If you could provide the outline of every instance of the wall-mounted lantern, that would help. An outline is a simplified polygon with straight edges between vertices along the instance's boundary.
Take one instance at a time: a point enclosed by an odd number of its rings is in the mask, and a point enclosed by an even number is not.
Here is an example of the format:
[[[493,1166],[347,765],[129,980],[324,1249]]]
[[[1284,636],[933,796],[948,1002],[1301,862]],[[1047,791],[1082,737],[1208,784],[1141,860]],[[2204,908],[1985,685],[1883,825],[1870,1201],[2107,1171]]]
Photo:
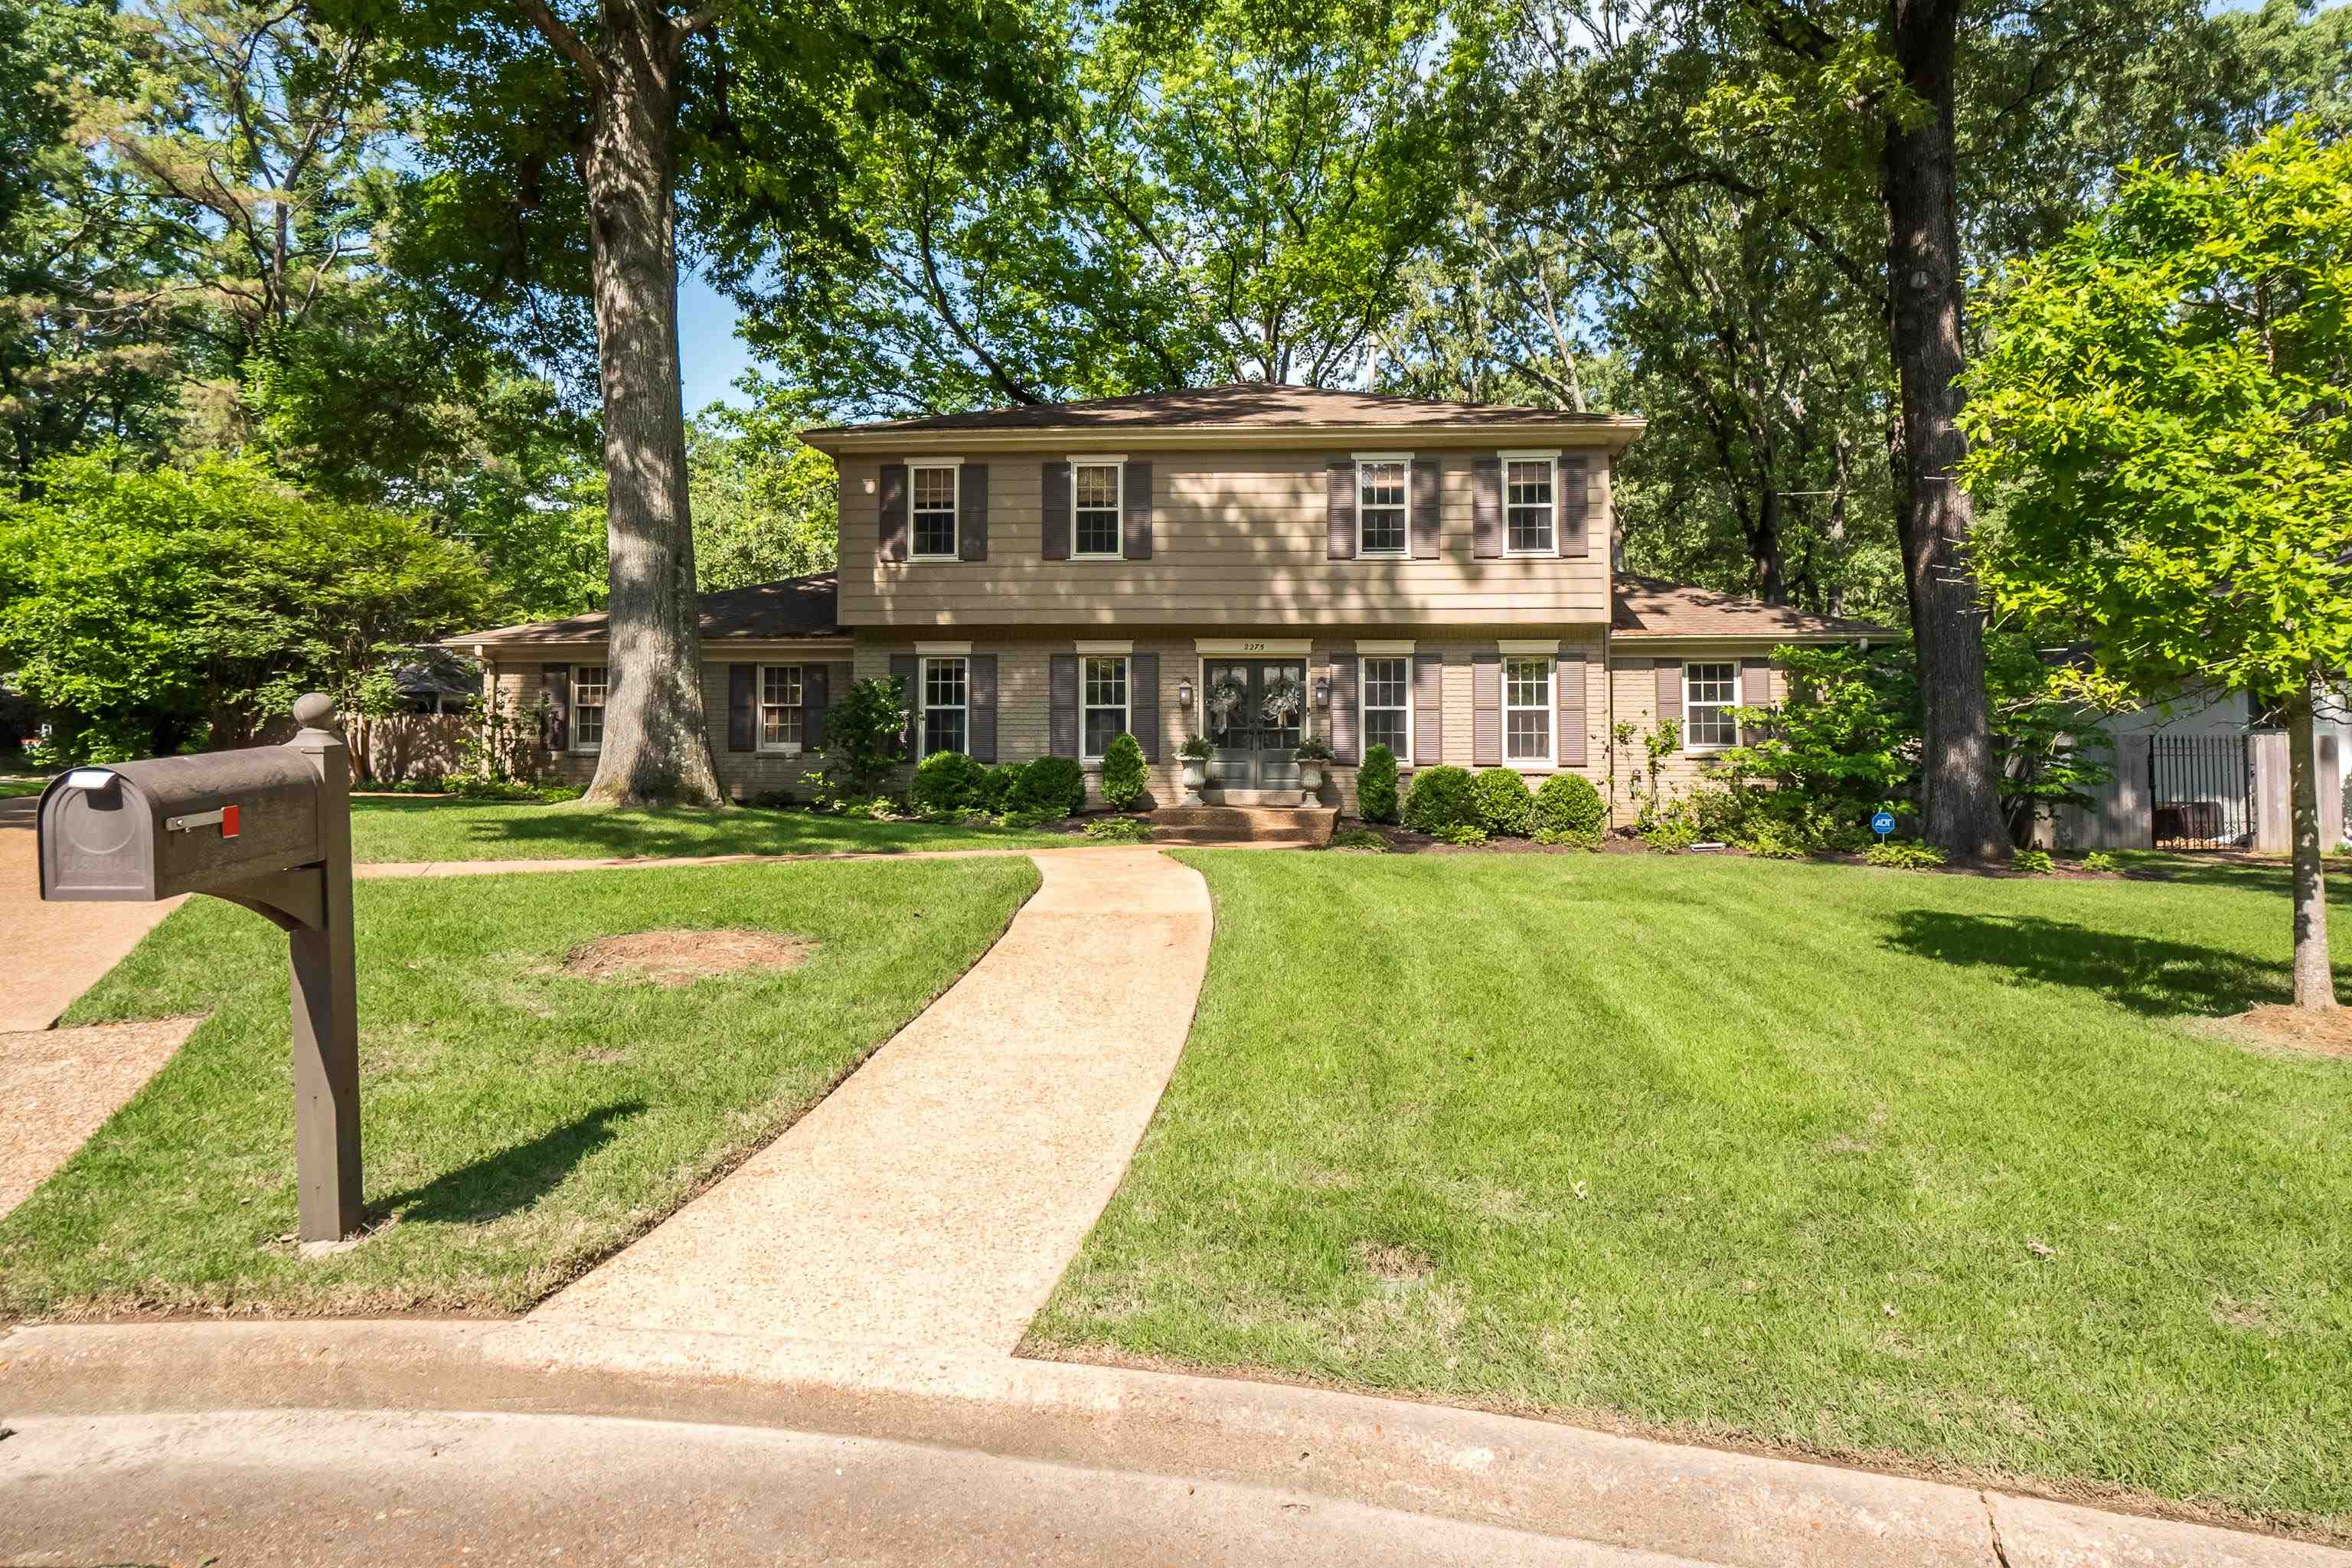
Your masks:
[[[1177,699],[1180,709],[1190,711],[1193,703],[1193,689],[1190,679],[1180,679],[1177,692]]]
[[[1328,710],[1331,700],[1331,682],[1328,677],[1318,677],[1315,688],[1315,700],[1318,710]]]

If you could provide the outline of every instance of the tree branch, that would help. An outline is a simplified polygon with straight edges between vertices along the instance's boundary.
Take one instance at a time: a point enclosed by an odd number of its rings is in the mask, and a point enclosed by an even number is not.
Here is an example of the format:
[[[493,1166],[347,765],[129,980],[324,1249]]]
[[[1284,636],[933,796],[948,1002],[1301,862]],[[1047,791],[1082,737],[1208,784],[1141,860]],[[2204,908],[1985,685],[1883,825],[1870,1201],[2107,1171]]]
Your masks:
[[[572,61],[580,70],[591,92],[601,93],[604,86],[603,68],[595,54],[562,19],[556,16],[545,0],[515,0],[518,7],[537,31],[556,49]]]

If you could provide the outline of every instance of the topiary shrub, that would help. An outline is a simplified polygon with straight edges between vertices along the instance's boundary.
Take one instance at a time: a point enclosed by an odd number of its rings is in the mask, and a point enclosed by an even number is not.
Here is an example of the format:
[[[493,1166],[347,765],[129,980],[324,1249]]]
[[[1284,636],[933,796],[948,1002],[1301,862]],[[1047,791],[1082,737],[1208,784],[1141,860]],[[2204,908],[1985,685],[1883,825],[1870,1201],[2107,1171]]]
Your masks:
[[[1605,832],[1607,808],[1595,786],[1581,774],[1561,773],[1549,777],[1536,794],[1532,820],[1538,835],[1549,832],[1554,837],[1547,842],[1577,844],[1597,848]]]
[[[1434,836],[1446,827],[1480,826],[1473,776],[1459,766],[1443,765],[1421,771],[1415,777],[1403,807],[1403,824],[1415,831]]]
[[[1526,837],[1531,830],[1535,802],[1523,778],[1513,769],[1496,765],[1477,773],[1475,783],[1479,824],[1494,836]]]
[[[1086,780],[1077,761],[1062,757],[1045,757],[1024,763],[1018,780],[1009,793],[1005,804],[1009,810],[1023,813],[1039,813],[1053,817],[1071,816],[1084,806]]]
[[[937,752],[924,758],[916,769],[910,792],[914,805],[922,812],[959,812],[983,805],[988,767],[962,752]]]
[[[1139,742],[1132,734],[1123,732],[1114,737],[1106,749],[1102,767],[1100,789],[1106,804],[1118,812],[1128,810],[1142,799],[1148,785],[1145,759]]]
[[[1374,744],[1366,751],[1357,781],[1359,816],[1368,822],[1394,823],[1398,821],[1398,765],[1393,752],[1384,745]]]
[[[1003,810],[1015,789],[1024,772],[1024,763],[1000,763],[988,767],[981,784],[981,808],[992,812]]]

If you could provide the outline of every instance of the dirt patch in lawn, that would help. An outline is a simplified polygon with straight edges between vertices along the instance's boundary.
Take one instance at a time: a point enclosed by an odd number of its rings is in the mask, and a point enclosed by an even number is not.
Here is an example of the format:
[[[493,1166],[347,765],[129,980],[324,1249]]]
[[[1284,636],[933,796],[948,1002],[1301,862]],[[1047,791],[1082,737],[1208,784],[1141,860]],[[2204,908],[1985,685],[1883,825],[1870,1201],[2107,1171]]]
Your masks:
[[[1358,1242],[1356,1249],[1360,1262],[1374,1277],[1389,1283],[1404,1283],[1426,1278],[1433,1271],[1433,1262],[1421,1248],[1406,1245],[1367,1242]]]
[[[2251,1047],[2292,1050],[2352,1059],[2352,1008],[2340,1007],[2318,1013],[2284,1005],[2264,1005],[2237,1015],[2210,1021],[2205,1031],[2234,1043]]]
[[[563,967],[568,973],[592,979],[646,982],[676,988],[709,976],[751,971],[784,971],[799,967],[814,952],[814,943],[791,935],[738,929],[710,931],[665,930],[603,938],[572,950]]]

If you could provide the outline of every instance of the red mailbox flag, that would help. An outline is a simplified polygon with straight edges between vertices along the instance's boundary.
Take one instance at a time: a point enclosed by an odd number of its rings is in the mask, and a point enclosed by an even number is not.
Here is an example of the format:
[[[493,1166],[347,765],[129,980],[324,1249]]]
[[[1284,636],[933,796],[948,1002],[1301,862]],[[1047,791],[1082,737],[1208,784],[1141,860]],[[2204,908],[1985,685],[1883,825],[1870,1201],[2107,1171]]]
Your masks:
[[[239,807],[234,804],[222,806],[221,831],[223,837],[233,838],[239,835]]]

